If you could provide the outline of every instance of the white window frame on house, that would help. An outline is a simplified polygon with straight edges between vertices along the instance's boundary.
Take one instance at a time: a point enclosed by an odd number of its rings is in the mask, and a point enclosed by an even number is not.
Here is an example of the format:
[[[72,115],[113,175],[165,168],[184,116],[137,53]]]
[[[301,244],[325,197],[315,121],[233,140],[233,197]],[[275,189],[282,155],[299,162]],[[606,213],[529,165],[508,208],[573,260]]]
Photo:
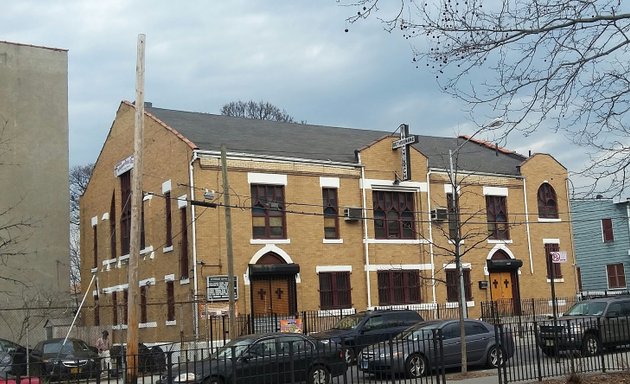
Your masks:
[[[602,218],[600,222],[601,226],[602,240],[605,243],[610,243],[614,242],[615,237],[614,234],[614,229],[613,222],[612,218]],[[606,223],[610,223],[609,230],[609,238],[607,238],[607,225],[603,224]]]
[[[606,271],[607,283],[608,289],[612,290],[621,289],[626,289],[627,287],[627,282],[625,272],[625,267],[624,263],[620,262],[619,263],[615,263],[609,264],[606,265]],[[621,285],[612,287],[610,284],[611,280],[611,277],[609,267],[620,267],[622,273],[615,276],[615,280],[619,280],[619,277],[623,277],[624,283],[625,283],[622,287]],[[618,269],[617,272],[619,272]]]

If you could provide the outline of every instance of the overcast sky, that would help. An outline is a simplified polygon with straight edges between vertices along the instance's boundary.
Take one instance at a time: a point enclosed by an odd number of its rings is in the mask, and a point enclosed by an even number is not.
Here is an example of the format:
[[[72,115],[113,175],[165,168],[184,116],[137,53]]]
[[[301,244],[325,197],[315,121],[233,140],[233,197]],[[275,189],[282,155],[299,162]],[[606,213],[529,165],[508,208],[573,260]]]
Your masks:
[[[69,95],[70,165],[87,164],[96,160],[121,101],[135,99],[135,73],[138,34],[146,34],[145,73],[145,99],[156,107],[218,114],[222,105],[235,100],[259,100],[268,101],[285,110],[297,120],[314,124],[393,131],[402,123],[408,123],[413,134],[448,136],[474,133],[479,127],[472,123],[464,105],[440,93],[432,73],[415,67],[409,42],[396,33],[387,34],[376,19],[348,26],[345,21],[356,9],[341,6],[334,0],[222,0],[218,1],[106,0],[22,0],[4,2],[0,14],[0,40],[67,49],[69,64]],[[530,151],[550,153],[571,170],[577,170],[581,152],[569,148],[561,137],[542,132],[531,138],[512,137],[506,147],[525,155]],[[495,116],[473,116],[477,122],[491,121]]]

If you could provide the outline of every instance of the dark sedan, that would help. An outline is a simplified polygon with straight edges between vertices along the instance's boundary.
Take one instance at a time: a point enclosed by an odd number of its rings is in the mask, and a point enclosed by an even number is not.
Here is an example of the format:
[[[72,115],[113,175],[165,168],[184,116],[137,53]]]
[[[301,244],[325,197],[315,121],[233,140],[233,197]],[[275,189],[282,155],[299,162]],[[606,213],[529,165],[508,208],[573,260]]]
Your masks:
[[[53,379],[61,379],[73,377],[98,377],[100,374],[100,363],[96,349],[80,339],[69,338],[64,342],[64,338],[56,338],[39,342],[32,351],[32,357],[41,362],[41,369],[43,376]]]
[[[28,354],[27,349],[20,345],[5,339],[0,339],[0,377],[5,378],[15,376],[25,376],[33,373],[33,369],[26,369],[31,367],[26,364],[30,362],[27,360]]]
[[[391,344],[387,342],[380,343],[366,348],[359,357],[359,368],[365,372],[379,374],[405,374],[410,377],[415,378],[428,374],[430,370],[443,365],[446,368],[461,366],[461,337],[459,320],[436,320],[423,322],[409,328],[392,340]],[[514,343],[511,334],[502,331],[501,343],[497,343],[495,335],[495,328],[490,324],[476,320],[465,320],[465,340],[467,348],[466,352],[468,365],[473,366],[485,366],[496,367],[512,357],[514,350]]]
[[[209,358],[198,361],[190,361],[173,365],[171,378],[166,373],[161,379],[161,384],[203,383],[207,384],[238,383],[283,383],[305,381],[310,384],[327,384],[331,382],[331,378],[343,374],[347,366],[340,346],[335,343],[325,344],[305,335],[289,333],[269,333],[269,334],[241,336],[227,344]]]

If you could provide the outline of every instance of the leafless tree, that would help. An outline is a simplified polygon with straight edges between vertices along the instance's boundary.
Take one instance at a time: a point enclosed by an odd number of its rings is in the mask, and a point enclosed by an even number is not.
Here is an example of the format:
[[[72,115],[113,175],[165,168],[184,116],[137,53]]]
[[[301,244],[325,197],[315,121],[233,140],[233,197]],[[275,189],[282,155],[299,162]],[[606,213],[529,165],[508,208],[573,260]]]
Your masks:
[[[70,273],[71,293],[76,296],[80,291],[80,239],[79,235],[80,213],[80,209],[79,202],[88,185],[94,167],[93,163],[85,165],[77,165],[70,168],[69,177],[70,205]]]
[[[295,122],[294,118],[283,109],[282,110],[276,106],[268,102],[261,101],[257,102],[251,100],[249,101],[235,101],[225,104],[221,109],[221,115],[263,120],[267,120],[292,123]],[[305,124],[305,121],[300,122]]]
[[[359,11],[347,19],[351,23],[370,17],[378,17],[388,31],[398,31],[413,43],[413,59],[417,67],[434,71],[441,90],[467,102],[473,110],[491,110],[502,113],[506,122],[504,126],[505,135],[516,129],[527,135],[543,127],[565,134],[571,141],[585,148],[589,162],[579,173],[592,179],[592,183],[586,193],[622,194],[628,187],[627,182],[630,169],[630,131],[628,127],[630,83],[629,45],[630,15],[627,4],[617,0],[500,0],[494,1],[472,0],[446,0],[432,1],[400,0],[395,10],[380,0],[360,0],[350,2]]]

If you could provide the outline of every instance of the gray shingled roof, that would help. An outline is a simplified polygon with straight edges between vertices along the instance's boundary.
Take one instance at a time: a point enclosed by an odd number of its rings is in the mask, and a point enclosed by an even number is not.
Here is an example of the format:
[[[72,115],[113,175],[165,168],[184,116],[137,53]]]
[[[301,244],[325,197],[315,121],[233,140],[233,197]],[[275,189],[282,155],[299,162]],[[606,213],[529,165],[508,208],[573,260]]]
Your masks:
[[[226,145],[228,151],[262,155],[352,163],[356,163],[355,151],[391,134],[393,132],[278,122],[238,118],[212,114],[171,110],[146,106],[145,111],[153,115],[188,139],[199,149],[204,150],[219,151],[222,144]],[[518,175],[517,167],[526,158],[516,154],[507,154],[477,143],[468,142],[458,151],[459,159],[455,164],[461,169],[478,172]],[[448,149],[454,149],[464,142],[464,139],[424,136],[419,136],[419,142],[413,146],[427,156],[430,168],[443,169],[448,168]]]

